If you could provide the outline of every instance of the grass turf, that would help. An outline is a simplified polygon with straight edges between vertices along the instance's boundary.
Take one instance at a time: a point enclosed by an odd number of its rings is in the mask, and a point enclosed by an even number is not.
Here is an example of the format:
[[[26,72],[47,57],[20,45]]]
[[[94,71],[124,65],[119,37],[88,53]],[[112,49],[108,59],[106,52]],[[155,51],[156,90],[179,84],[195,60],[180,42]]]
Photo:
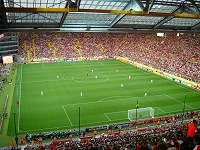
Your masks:
[[[80,124],[82,129],[91,126],[97,126],[121,122],[129,122],[127,118],[129,109],[135,109],[137,100],[140,108],[152,107],[155,111],[155,117],[160,116],[174,114],[183,111],[184,100],[186,102],[185,111],[194,110],[198,110],[199,106],[200,92],[192,89],[168,79],[156,75],[146,71],[118,61],[112,60],[108,60],[106,61],[89,61],[60,63],[28,64],[19,65],[16,77],[15,87],[13,95],[11,114],[16,112],[16,121],[18,134],[41,132],[59,130],[66,130],[78,128],[79,122],[79,106],[80,108]],[[10,115],[8,130],[7,135],[14,134],[13,120],[13,115]],[[147,92],[147,97],[143,97],[145,92]],[[16,105],[16,101],[19,101],[20,105]],[[153,83],[149,82],[153,79]],[[120,87],[122,83],[124,87]],[[42,90],[43,95],[40,94]]]

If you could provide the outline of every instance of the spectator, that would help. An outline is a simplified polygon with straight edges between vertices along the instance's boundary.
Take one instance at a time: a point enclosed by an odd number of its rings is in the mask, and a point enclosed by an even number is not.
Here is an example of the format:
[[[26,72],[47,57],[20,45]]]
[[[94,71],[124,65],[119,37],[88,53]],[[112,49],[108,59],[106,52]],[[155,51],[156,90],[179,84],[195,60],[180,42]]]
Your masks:
[[[200,135],[198,135],[195,139],[195,145],[196,145],[193,150],[200,150]]]
[[[13,150],[15,149],[15,143],[13,142],[11,143],[12,149]]]
[[[42,145],[42,139],[43,141],[42,137],[39,137],[38,139],[39,145]]]
[[[34,145],[34,139],[32,139],[31,142],[31,146],[33,149]]]
[[[187,135],[190,142],[194,142],[195,137],[197,134],[197,122],[198,121],[194,120],[192,122],[188,124],[188,130]]]

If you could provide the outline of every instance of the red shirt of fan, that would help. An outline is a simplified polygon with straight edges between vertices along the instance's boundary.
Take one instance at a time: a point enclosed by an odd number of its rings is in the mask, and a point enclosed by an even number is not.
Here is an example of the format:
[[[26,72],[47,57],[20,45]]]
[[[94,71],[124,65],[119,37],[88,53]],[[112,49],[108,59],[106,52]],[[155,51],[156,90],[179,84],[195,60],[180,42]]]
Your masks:
[[[188,133],[187,134],[188,136],[193,138],[197,133],[197,127],[194,123],[190,123],[189,125],[188,123]]]

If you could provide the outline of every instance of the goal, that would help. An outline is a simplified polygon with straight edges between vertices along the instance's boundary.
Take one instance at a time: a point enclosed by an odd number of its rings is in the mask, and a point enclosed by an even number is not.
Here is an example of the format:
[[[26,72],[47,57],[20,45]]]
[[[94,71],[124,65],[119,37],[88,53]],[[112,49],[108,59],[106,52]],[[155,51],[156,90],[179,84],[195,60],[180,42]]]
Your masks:
[[[149,107],[145,108],[140,108],[136,109],[128,110],[128,119],[131,121],[136,121],[136,112],[137,114],[137,121],[139,119],[143,119],[154,118],[154,111],[155,111],[152,107]]]

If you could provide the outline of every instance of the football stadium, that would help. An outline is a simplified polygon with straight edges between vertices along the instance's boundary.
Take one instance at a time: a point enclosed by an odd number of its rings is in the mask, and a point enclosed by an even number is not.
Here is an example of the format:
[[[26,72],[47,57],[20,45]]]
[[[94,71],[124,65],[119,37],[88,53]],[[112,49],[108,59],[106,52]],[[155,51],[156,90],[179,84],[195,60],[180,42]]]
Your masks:
[[[92,1],[88,0],[64,1],[56,2],[52,0],[31,2],[20,0],[16,1],[2,0],[1,5],[1,14],[0,59],[0,143],[0,149],[5,150],[23,149],[32,150],[113,150],[198,150],[200,146],[200,41],[199,27],[200,25],[199,14],[200,1],[176,1],[170,0],[155,1],[121,0],[111,1],[107,0],[103,1],[98,0]]]

